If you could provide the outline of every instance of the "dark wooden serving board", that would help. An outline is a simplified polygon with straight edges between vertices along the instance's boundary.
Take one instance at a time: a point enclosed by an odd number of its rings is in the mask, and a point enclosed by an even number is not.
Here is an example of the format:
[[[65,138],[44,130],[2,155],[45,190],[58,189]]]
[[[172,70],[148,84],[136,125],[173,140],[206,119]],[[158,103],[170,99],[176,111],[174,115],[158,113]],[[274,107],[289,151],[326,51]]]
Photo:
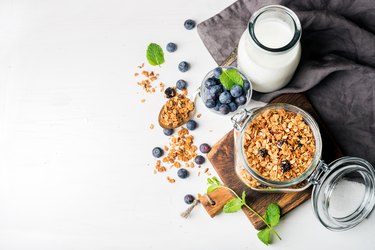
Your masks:
[[[223,183],[234,190],[237,194],[241,194],[244,189],[247,194],[247,201],[258,212],[263,215],[269,203],[274,202],[280,206],[282,215],[286,214],[311,197],[311,188],[301,192],[293,193],[263,193],[252,190],[243,183],[235,173],[234,164],[234,136],[232,130],[213,146],[207,157],[212,164]],[[330,162],[342,156],[342,152],[329,133],[322,121],[309,101],[303,94],[285,94],[274,99],[271,103],[288,103],[299,107],[311,114],[316,120],[319,125],[323,143],[323,148],[322,157],[326,162]],[[217,205],[210,206],[205,199],[200,200],[211,216],[215,216],[218,211],[222,209],[223,201],[217,202],[218,197],[222,197],[227,200],[228,194],[223,192],[221,195],[219,190],[215,195]],[[244,208],[244,212],[256,229],[260,229],[265,226],[262,221],[248,210]]]

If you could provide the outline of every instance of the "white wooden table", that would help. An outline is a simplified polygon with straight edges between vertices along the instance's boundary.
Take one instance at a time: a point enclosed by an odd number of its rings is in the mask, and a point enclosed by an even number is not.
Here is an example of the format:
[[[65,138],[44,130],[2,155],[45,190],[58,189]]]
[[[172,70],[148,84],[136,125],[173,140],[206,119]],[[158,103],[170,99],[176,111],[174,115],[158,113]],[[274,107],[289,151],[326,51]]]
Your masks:
[[[172,54],[166,52],[166,63],[160,68],[155,68],[164,83],[172,86],[180,77],[188,81],[190,90],[196,89],[205,73],[216,65],[199,38],[196,29],[190,31],[184,30],[183,23],[188,17],[202,22],[234,1],[232,0],[151,1],[85,0],[48,1],[44,0],[1,0],[0,5],[0,249],[55,249],[268,249],[256,237],[256,232],[242,213],[220,215],[214,219],[209,218],[200,206],[187,221],[179,217],[180,212],[186,208],[183,199],[185,194],[203,192],[206,187],[205,177],[194,171],[188,179],[171,184],[166,181],[166,175],[154,175],[152,166],[155,161],[151,154],[152,147],[168,143],[159,127],[149,130],[150,123],[157,124],[156,116],[162,102],[161,93],[150,95],[143,93],[133,76],[137,66],[145,61],[145,50],[149,42],[156,42],[164,46],[171,41],[178,43],[178,51]],[[353,230],[342,233],[328,232],[314,217],[310,203],[306,203],[282,219],[277,229],[284,240],[274,242],[270,249],[375,249],[375,215]],[[229,119],[216,116],[203,108],[199,101],[198,108],[203,115],[199,120],[199,129],[193,132],[198,145],[203,142],[214,143],[232,127]],[[176,65],[183,60],[191,62],[191,70],[180,74]],[[173,177],[176,171],[168,171]],[[139,103],[145,97],[146,103]]]

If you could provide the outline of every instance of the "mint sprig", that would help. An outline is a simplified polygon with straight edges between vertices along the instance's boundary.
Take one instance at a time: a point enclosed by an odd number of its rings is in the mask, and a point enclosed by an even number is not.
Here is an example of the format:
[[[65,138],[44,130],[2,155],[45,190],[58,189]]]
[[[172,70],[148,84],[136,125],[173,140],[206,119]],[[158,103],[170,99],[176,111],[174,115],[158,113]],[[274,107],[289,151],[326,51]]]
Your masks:
[[[236,85],[240,85],[242,88],[244,84],[243,81],[243,79],[237,70],[233,69],[229,69],[227,70],[223,70],[222,74],[220,76],[220,81],[225,88],[225,89],[230,90],[232,86]]]
[[[154,43],[150,43],[148,46],[146,53],[146,57],[150,65],[154,66],[159,65],[159,66],[164,63],[164,53],[162,49],[158,44]]]
[[[271,233],[274,233],[281,241],[281,237],[278,234],[273,227],[279,223],[280,217],[280,209],[278,205],[274,203],[270,203],[267,208],[264,217],[263,217],[246,203],[246,193],[244,190],[240,198],[235,191],[228,187],[222,184],[216,177],[212,178],[208,178],[207,181],[209,185],[207,189],[207,193],[210,193],[219,188],[224,188],[230,191],[234,194],[234,198],[227,202],[223,208],[223,213],[233,213],[238,211],[244,206],[261,219],[265,224],[266,228],[258,232],[257,236],[263,243],[267,245],[271,243]]]

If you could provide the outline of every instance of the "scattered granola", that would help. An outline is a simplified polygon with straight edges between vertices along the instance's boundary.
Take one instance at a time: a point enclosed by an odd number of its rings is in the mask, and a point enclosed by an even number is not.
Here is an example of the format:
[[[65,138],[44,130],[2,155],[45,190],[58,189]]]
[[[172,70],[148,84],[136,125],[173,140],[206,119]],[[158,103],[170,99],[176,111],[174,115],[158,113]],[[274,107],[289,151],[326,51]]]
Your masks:
[[[174,183],[175,181],[176,180],[172,178],[168,176],[167,175],[167,179],[170,183]]]
[[[140,101],[141,103],[145,103],[146,100],[145,99],[141,99]]]
[[[315,140],[312,131],[303,119],[301,115],[285,110],[266,110],[253,119],[253,121],[246,127],[244,141],[244,151],[249,165],[259,174],[265,178],[272,180],[283,181],[293,179],[299,176],[305,172],[311,164],[313,158],[315,153]],[[240,174],[245,179],[249,180],[252,186],[259,186],[260,184],[255,180],[243,169]]]
[[[166,126],[167,127],[177,127],[180,125],[189,118],[189,113],[194,110],[194,102],[193,102],[187,97],[183,94],[177,94],[177,95],[167,100],[161,112],[161,118],[160,122]]]
[[[154,124],[150,124],[149,128],[152,129],[154,129]]]

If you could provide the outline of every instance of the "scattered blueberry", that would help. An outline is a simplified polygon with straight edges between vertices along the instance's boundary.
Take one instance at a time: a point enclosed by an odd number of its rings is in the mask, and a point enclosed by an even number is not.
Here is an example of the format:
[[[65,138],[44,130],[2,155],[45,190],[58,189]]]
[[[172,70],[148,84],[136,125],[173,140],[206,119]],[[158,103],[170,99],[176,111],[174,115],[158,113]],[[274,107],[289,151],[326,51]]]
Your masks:
[[[229,113],[230,111],[230,109],[228,105],[226,104],[221,104],[219,108],[219,112],[225,115]]]
[[[267,150],[265,148],[261,148],[258,152],[258,153],[261,157],[265,158],[267,154]]]
[[[233,112],[237,110],[238,108],[237,104],[234,102],[232,102],[228,104],[229,107],[231,112]]]
[[[184,201],[186,204],[191,204],[195,201],[195,197],[193,195],[189,194],[187,194],[186,196],[185,194]]]
[[[215,85],[217,85],[217,83],[215,79],[213,78],[208,78],[205,82],[205,87],[209,89],[210,88]]]
[[[205,162],[205,158],[201,155],[197,155],[195,158],[195,163],[199,165],[203,164]]]
[[[184,27],[188,30],[190,30],[194,28],[195,26],[195,21],[194,21],[190,19],[186,20],[184,23]]]
[[[279,148],[282,148],[283,144],[287,141],[283,140],[279,140],[276,142],[276,146]]]
[[[180,168],[177,172],[178,177],[182,178],[183,179],[187,178],[189,174],[188,170],[184,169],[185,168]]]
[[[189,130],[195,130],[197,126],[197,124],[194,120],[190,120],[186,123],[188,124],[186,125]]]
[[[202,143],[204,144],[201,144],[199,148],[201,152],[206,154],[207,153],[211,150],[211,147],[206,143]]]
[[[164,154],[164,151],[159,147],[155,147],[154,149],[153,147],[152,153],[154,157],[159,158]]]
[[[173,88],[169,87],[164,91],[166,92],[164,92],[167,98],[171,98],[175,96],[176,94],[176,90]]]
[[[299,149],[300,148],[304,145],[300,142],[299,141],[297,145]]]
[[[217,100],[216,105],[214,108],[215,111],[219,111],[219,109],[222,104],[219,100],[218,102]]]
[[[216,67],[213,72],[214,73],[214,77],[217,79],[220,79],[220,77],[222,73],[222,68],[220,67]]]
[[[233,85],[230,90],[231,95],[236,98],[237,97],[241,96],[243,92],[243,90],[241,86],[237,85]]]
[[[246,96],[242,95],[242,96],[235,98],[235,103],[239,106],[243,105],[245,104],[247,100]]]
[[[217,97],[218,96],[223,92],[223,88],[222,85],[215,85],[210,88],[210,93],[215,96]]]
[[[290,162],[287,160],[282,160],[280,164],[280,166],[283,172],[286,172],[290,170],[291,166]]]
[[[225,91],[221,93],[219,97],[220,102],[224,104],[227,104],[231,102],[232,100],[232,96],[229,91]]]
[[[167,44],[166,48],[168,52],[172,52],[171,53],[176,51],[177,49],[177,45],[175,43],[171,42]]]
[[[212,99],[207,99],[205,103],[206,107],[209,108],[214,108],[216,105],[216,101]]]
[[[179,63],[178,67],[179,71],[184,72],[188,71],[190,67],[190,65],[185,61],[183,61]]]
[[[169,136],[173,134],[174,133],[174,129],[163,129],[163,133],[167,136]]]
[[[246,92],[247,91],[250,89],[250,82],[248,80],[244,80],[244,84],[243,88]]]
[[[177,89],[182,90],[186,89],[187,85],[186,81],[181,79],[177,81],[176,84]]]

